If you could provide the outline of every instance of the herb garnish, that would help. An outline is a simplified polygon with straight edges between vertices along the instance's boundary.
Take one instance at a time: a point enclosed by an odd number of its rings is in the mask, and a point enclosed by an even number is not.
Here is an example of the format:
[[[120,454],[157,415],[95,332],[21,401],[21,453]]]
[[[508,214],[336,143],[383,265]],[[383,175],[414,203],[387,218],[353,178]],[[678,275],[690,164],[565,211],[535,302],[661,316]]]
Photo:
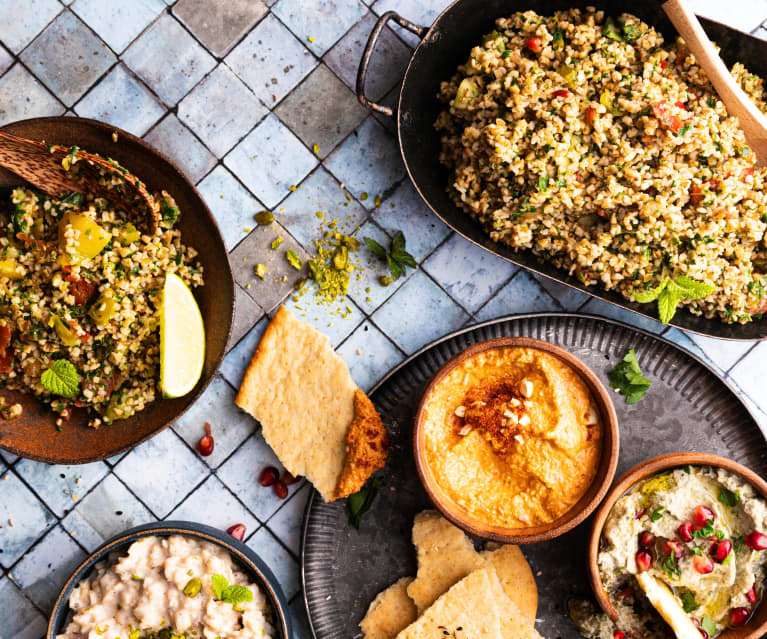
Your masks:
[[[679,276],[672,280],[666,276],[655,289],[634,293],[634,298],[641,303],[648,303],[657,299],[659,316],[661,322],[666,325],[673,317],[680,301],[685,300],[692,301],[706,297],[715,291],[717,287],[695,280],[688,276]]]
[[[680,596],[682,603],[683,608],[686,613],[690,613],[697,609],[699,606],[695,599],[694,595],[690,592],[683,592]]]
[[[627,352],[623,359],[608,376],[610,385],[620,393],[626,396],[626,403],[631,404],[638,402],[645,394],[651,384],[650,380],[646,379],[642,374],[636,354],[633,348]]]
[[[650,517],[651,522],[655,522],[659,520],[663,517],[663,513],[664,509],[663,507],[659,507],[655,508]]]
[[[227,579],[220,575],[212,575],[211,582],[217,599],[225,603],[229,603],[236,606],[242,603],[249,602],[253,600],[253,594],[249,589],[244,586],[236,584],[229,585]]]
[[[677,566],[676,561],[673,555],[669,555],[664,559],[662,563],[662,567],[664,571],[670,578],[679,577],[681,573]]]
[[[707,539],[711,537],[714,533],[713,520],[709,520],[705,525],[698,529],[692,531],[692,535],[694,538]]]
[[[723,487],[719,492],[718,501],[725,505],[729,507],[733,507],[739,502],[740,498],[740,491],[733,492]]]
[[[73,364],[65,359],[54,361],[52,365],[46,370],[42,374],[40,379],[43,386],[48,392],[68,398],[74,398],[79,392],[79,376]]]
[[[711,618],[711,617],[707,615],[702,618],[701,623],[701,629],[707,633],[710,638],[716,635],[718,631],[716,624]]]
[[[364,242],[374,255],[387,262],[392,277],[384,276],[380,279],[382,285],[386,286],[392,282],[397,280],[406,271],[406,267],[416,268],[417,264],[413,256],[406,251],[406,241],[402,230],[397,230],[391,241],[391,247],[389,252],[375,240],[369,237],[364,237]]]
[[[348,497],[346,507],[346,512],[349,524],[355,528],[359,528],[362,515],[369,510],[378,491],[384,483],[378,478],[374,478],[373,480],[356,493],[353,494]]]

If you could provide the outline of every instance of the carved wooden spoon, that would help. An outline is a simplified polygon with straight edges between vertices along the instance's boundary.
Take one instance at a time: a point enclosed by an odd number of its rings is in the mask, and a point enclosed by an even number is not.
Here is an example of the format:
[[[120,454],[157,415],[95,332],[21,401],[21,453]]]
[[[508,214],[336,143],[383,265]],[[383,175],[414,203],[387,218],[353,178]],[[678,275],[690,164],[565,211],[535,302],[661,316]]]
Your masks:
[[[740,87],[729,71],[685,0],[667,0],[662,7],[714,87],[725,106],[729,114],[737,118],[751,149],[755,154],[757,167],[767,166],[767,118]]]
[[[157,230],[159,223],[159,205],[140,180],[113,160],[83,151],[78,148],[47,144],[0,132],[0,165],[10,170],[51,197],[60,198],[74,191],[84,194],[89,192],[109,200],[115,207],[134,218],[143,218],[152,234]],[[117,188],[107,188],[102,182],[99,169],[104,169],[108,175],[114,175],[134,189],[133,193]],[[139,209],[147,209],[142,216]]]

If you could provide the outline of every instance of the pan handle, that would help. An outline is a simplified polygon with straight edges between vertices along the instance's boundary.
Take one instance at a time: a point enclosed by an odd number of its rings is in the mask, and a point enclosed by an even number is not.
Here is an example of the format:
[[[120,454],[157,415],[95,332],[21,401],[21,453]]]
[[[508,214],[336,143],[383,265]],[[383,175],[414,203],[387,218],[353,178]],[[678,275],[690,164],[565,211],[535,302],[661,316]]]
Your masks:
[[[426,30],[424,27],[420,27],[408,21],[393,11],[386,11],[379,19],[371,32],[363,53],[358,70],[356,82],[356,91],[358,99],[362,105],[391,117],[394,113],[392,108],[387,106],[381,105],[369,99],[365,95],[365,83],[371,56],[375,48],[378,39],[388,20],[395,20],[399,25],[418,36],[422,38]]]

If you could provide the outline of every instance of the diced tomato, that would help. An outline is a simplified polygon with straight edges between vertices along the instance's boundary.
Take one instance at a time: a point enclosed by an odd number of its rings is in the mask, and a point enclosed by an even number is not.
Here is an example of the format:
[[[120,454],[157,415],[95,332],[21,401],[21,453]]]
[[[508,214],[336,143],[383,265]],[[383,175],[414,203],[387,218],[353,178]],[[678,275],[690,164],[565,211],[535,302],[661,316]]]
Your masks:
[[[682,127],[681,118],[671,113],[665,101],[662,101],[652,106],[652,113],[660,122],[663,127],[675,133]]]
[[[585,119],[588,124],[593,124],[596,119],[597,112],[595,106],[589,106],[586,110]]]
[[[11,371],[11,365],[14,355],[13,348],[8,347],[0,353],[0,372],[7,373]]]
[[[69,291],[74,296],[75,304],[80,305],[85,304],[92,299],[98,289],[97,284],[84,278],[80,278],[69,274],[66,279],[70,282]]]
[[[0,327],[0,350],[5,350],[9,345],[11,340],[12,330],[10,325],[3,323]]]
[[[688,53],[687,49],[683,47],[679,49],[675,62],[676,65],[681,65]]]
[[[675,101],[675,106],[684,110],[689,110],[687,106],[684,102],[678,101],[676,103]]]
[[[754,174],[754,167],[749,167],[745,169],[744,169],[741,176],[741,180],[745,183],[748,176],[753,176]]]
[[[704,198],[704,191],[701,185],[694,183],[690,187],[689,198],[690,204],[694,207],[699,206],[703,202]]]
[[[525,46],[531,51],[537,53],[542,50],[542,40],[539,36],[535,36],[528,38],[525,42]]]
[[[668,67],[668,62],[664,60],[661,64],[661,68],[664,72]]]
[[[79,336],[80,341],[83,343],[87,342],[91,337],[91,334],[88,332],[84,332],[83,334]]]
[[[713,192],[717,192],[719,188],[720,182],[717,180],[709,180],[705,183],[708,185],[709,190]]]
[[[565,98],[569,95],[569,91],[566,89],[558,89],[553,92],[552,96],[556,98],[559,97],[561,98]]]

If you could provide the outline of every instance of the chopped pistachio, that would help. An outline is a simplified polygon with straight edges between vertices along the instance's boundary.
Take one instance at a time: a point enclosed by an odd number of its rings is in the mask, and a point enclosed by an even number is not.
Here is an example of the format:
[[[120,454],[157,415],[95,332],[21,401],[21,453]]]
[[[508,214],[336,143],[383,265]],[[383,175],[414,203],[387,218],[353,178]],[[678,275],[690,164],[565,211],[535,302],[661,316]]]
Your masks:
[[[274,217],[272,213],[268,210],[264,210],[254,215],[254,219],[258,224],[263,226],[268,225],[274,222]]]
[[[283,243],[283,239],[282,236],[279,236],[273,240],[271,244],[271,249],[276,250]]]
[[[260,263],[255,265],[254,270],[256,276],[263,280],[265,279],[266,270],[267,270],[265,265]]]
[[[304,266],[301,260],[295,252],[290,249],[286,250],[286,258],[292,267],[293,266],[296,270],[299,270]]]

